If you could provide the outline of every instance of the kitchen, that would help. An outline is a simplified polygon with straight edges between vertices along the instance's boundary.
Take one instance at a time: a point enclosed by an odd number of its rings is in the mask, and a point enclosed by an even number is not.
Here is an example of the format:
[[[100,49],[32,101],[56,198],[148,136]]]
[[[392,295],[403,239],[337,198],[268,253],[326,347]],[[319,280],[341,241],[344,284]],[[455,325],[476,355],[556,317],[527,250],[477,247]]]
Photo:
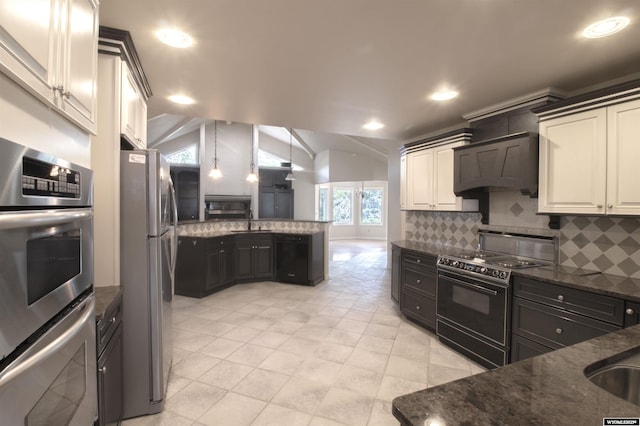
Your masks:
[[[188,116],[201,116],[240,123],[264,123],[284,125],[297,128],[355,135],[365,138],[377,137],[394,140],[389,143],[387,166],[388,199],[386,215],[387,223],[387,237],[389,241],[410,240],[429,242],[444,237],[444,244],[462,244],[461,249],[476,245],[476,231],[484,219],[477,213],[440,213],[426,212],[419,208],[402,210],[399,192],[401,171],[401,153],[396,148],[443,134],[459,127],[460,118],[470,111],[479,110],[534,91],[542,87],[557,86],[565,90],[564,96],[570,97],[637,79],[637,49],[632,41],[638,26],[633,25],[633,4],[627,4],[632,21],[628,28],[609,39],[597,40],[605,47],[591,48],[582,40],[575,42],[571,36],[590,21],[588,14],[601,15],[605,12],[597,10],[601,2],[592,2],[593,9],[567,6],[563,11],[573,18],[570,31],[564,30],[565,43],[576,43],[559,45],[558,38],[543,43],[546,51],[558,42],[555,60],[545,62],[545,70],[563,64],[566,73],[554,80],[548,77],[530,62],[520,64],[537,71],[530,74],[519,68],[511,73],[526,84],[513,85],[507,90],[494,84],[474,84],[474,90],[487,89],[496,93],[488,95],[476,92],[472,96],[471,87],[463,86],[464,76],[457,80],[463,89],[460,99],[443,107],[437,106],[415,106],[403,109],[404,103],[387,102],[398,114],[407,118],[400,120],[398,125],[384,119],[386,126],[380,133],[360,128],[366,116],[388,117],[382,106],[377,110],[360,106],[346,109],[358,110],[359,117],[353,118],[346,124],[339,117],[328,117],[323,114],[324,109],[315,104],[315,109],[307,110],[298,98],[287,99],[283,96],[292,92],[303,94],[308,99],[320,99],[319,91],[326,90],[326,77],[315,80],[316,90],[292,90],[286,86],[276,86],[277,79],[267,79],[268,68],[253,67],[251,60],[258,60],[259,64],[267,64],[264,54],[255,51],[247,52],[248,56],[236,55],[241,61],[235,64],[235,68],[239,73],[258,68],[258,75],[239,76],[238,80],[247,82],[262,78],[274,85],[271,89],[281,97],[281,104],[296,105],[296,111],[289,110],[285,119],[275,115],[281,111],[273,101],[257,113],[259,102],[257,97],[260,92],[251,84],[245,85],[253,90],[245,92],[230,83],[235,80],[230,75],[227,81],[234,91],[232,95],[223,96],[220,92],[217,99],[227,99],[228,103],[215,103],[220,110],[207,113],[196,111],[197,106],[178,107],[166,105],[164,92],[173,91],[172,85],[154,84],[154,80],[160,78],[154,73],[163,68],[170,69],[170,63],[174,61],[167,50],[152,42],[152,36],[143,35],[130,20],[140,19],[153,10],[152,6],[145,11],[128,9],[124,3],[106,2],[100,8],[100,24],[130,30],[139,50],[144,71],[150,76],[150,84],[155,94],[149,98],[149,109],[156,108],[151,114],[157,114],[161,111]],[[98,138],[104,137],[108,131],[114,133],[107,138],[118,141],[120,133],[126,133],[111,123],[109,131],[100,130],[99,126],[104,125],[104,120],[97,120],[97,129],[91,127],[96,125],[96,108],[85,108],[97,98],[84,97],[75,92],[73,85],[57,89],[58,83],[50,85],[56,88],[52,101],[45,103],[40,99],[51,95],[42,95],[31,77],[16,72],[15,64],[8,61],[16,56],[2,57],[3,71],[0,81],[2,96],[0,100],[3,110],[1,125],[3,138],[19,142],[34,149],[53,154],[82,166],[90,167],[98,174],[101,165],[108,164],[108,155],[119,155],[119,146],[109,146],[105,155],[97,154],[96,149],[103,147],[89,135],[97,130]],[[633,265],[637,259],[637,242],[633,243],[637,230],[637,218],[625,218],[615,215],[611,218],[604,217],[597,213],[589,213],[574,215],[555,215],[550,212],[551,216],[560,216],[559,259],[561,264],[588,269],[594,269],[614,275],[635,278],[637,273]],[[525,228],[549,229],[544,215],[534,215],[538,207],[538,202],[516,192],[492,192],[488,201],[489,223],[481,224],[486,227],[501,225],[521,227],[522,223],[526,223]],[[15,40],[19,40],[29,52],[33,51],[36,62],[48,65],[49,54],[56,58],[56,54],[34,46],[49,46],[49,43],[28,42],[29,36],[42,41],[42,32],[25,35],[23,30],[18,36],[14,27],[3,21],[3,28],[14,36],[14,42],[5,42],[4,46],[15,46]],[[457,22],[474,22],[467,26],[471,35],[480,36],[474,31],[483,28],[481,20],[470,19],[484,15],[477,4],[460,11],[442,10],[432,4],[433,18],[448,22],[440,14],[445,12],[452,13],[471,14],[469,19],[460,18]],[[99,187],[96,182],[96,195],[111,197],[114,202],[105,208],[99,206],[97,197],[94,207],[97,222],[99,214],[104,214],[118,227],[119,215],[119,197],[107,194],[109,188]],[[268,10],[257,7],[254,15],[242,15],[247,11],[241,8],[231,14],[237,19],[246,19],[246,25],[259,33],[264,30],[264,16],[274,17]],[[295,50],[273,48],[266,50],[271,54],[280,53],[273,64],[286,64],[290,62],[298,66],[307,64],[320,70],[331,71],[320,66],[315,59],[301,60],[291,55]],[[82,73],[88,70],[74,67],[73,60],[62,60],[51,69],[45,65],[36,75],[45,74],[44,81],[65,75],[68,71]],[[422,28],[424,13],[414,13],[411,17],[392,7],[391,16],[407,20],[403,30]],[[345,20],[346,14],[335,21],[341,31],[362,34],[369,29],[361,27],[362,20],[355,19],[349,22]],[[107,272],[113,274],[111,283],[118,283],[119,276],[115,267],[119,253],[119,245],[95,247],[108,253],[113,259]],[[358,44],[350,54],[371,58],[376,46],[386,46],[385,41],[379,39],[377,44]],[[392,61],[375,62],[371,73],[361,73],[361,75],[378,75],[372,71],[401,76],[400,69],[390,67]],[[497,68],[495,55],[491,55],[493,60],[474,60],[474,71],[478,76],[483,75],[484,67],[490,70]],[[544,6],[519,5],[521,14],[525,16],[529,12],[545,21],[552,18],[540,11]],[[192,51],[177,54],[179,63],[190,62],[199,63],[201,68],[207,68]],[[409,59],[408,51],[415,57],[418,50],[408,46],[406,51],[397,50],[396,60],[402,62]],[[281,18],[287,24],[293,24],[293,28],[299,30],[304,27],[290,15],[283,14]],[[508,22],[509,13],[519,12],[505,6],[504,10],[490,9]],[[513,31],[522,31],[524,39],[533,40],[529,27],[524,25]],[[326,32],[321,32],[323,41],[330,47],[338,46],[335,39],[327,36]],[[243,104],[240,114],[232,99],[246,99],[253,107]],[[507,58],[522,58],[513,50],[504,50],[500,53]],[[559,12],[553,15],[553,25],[549,23],[549,30],[564,26],[554,20],[563,14]],[[241,160],[242,174],[248,173],[249,159],[249,155]],[[220,86],[220,82],[200,83],[200,90]],[[292,6],[290,13],[300,13],[310,23],[309,16],[297,6]],[[147,89],[139,75],[133,75],[142,93]],[[221,30],[230,23],[218,22],[208,27],[214,30]],[[437,39],[439,34],[428,33],[420,35],[422,40]],[[380,87],[398,87],[397,93],[403,91],[402,84],[390,82]],[[384,13],[375,13],[376,24],[383,26]],[[165,58],[166,62],[155,65],[149,65],[153,57]],[[333,81],[337,87],[344,89],[345,83],[337,75]],[[415,117],[413,123],[423,122],[423,127],[410,127],[408,117]],[[517,59],[507,64],[503,63],[503,68],[518,67]],[[100,262],[96,262],[96,276],[104,274],[97,271],[105,257],[99,256]],[[244,37],[256,39],[256,32],[245,31]],[[341,104],[340,96],[334,95],[333,104]],[[374,82],[364,81],[366,87],[378,87]],[[219,40],[220,36],[210,35],[203,39]],[[135,142],[143,135],[143,131],[138,136],[134,134],[131,140]],[[299,82],[299,78],[288,78],[287,83]],[[429,82],[429,86],[442,79],[434,77]],[[307,117],[316,117],[318,121],[315,125]],[[471,98],[478,99],[473,103],[467,99],[467,92]],[[347,86],[359,87],[353,80]],[[611,56],[599,57],[606,50]],[[96,238],[103,229],[96,227]],[[394,134],[393,129],[408,129]],[[457,105],[455,113],[448,105]],[[77,45],[69,43],[66,47],[71,49]],[[329,416],[328,409],[322,409],[325,416]],[[309,68],[298,72],[307,75]],[[170,71],[175,76],[183,75],[176,71]],[[182,82],[176,77],[173,86]],[[111,168],[111,175],[118,176],[117,172]],[[97,99],[105,99],[99,95],[103,91],[99,89]],[[575,52],[575,56],[563,54],[566,52]],[[374,103],[372,99],[365,97],[370,105]],[[340,304],[335,295],[331,301]],[[489,45],[497,40],[484,40]],[[93,8],[97,8],[97,3],[89,2]],[[146,7],[141,3],[130,7]],[[96,287],[104,286],[109,280],[102,284],[96,283]],[[388,408],[390,401],[383,399],[387,404],[382,405]],[[249,152],[249,141],[245,141],[246,147]],[[343,13],[355,11],[340,9]],[[542,40],[544,34],[535,34]],[[281,44],[283,40],[281,35],[277,40]],[[571,59],[571,64],[566,64],[566,59]],[[215,65],[209,75],[214,75]],[[149,26],[156,25],[149,19]],[[418,91],[430,91],[424,87]],[[193,89],[191,95],[200,91]],[[175,16],[181,16],[180,12],[175,12]],[[61,142],[53,144],[52,139]],[[616,235],[610,238],[610,231]],[[349,116],[345,110],[343,117]],[[421,120],[415,116],[422,117],[427,119]],[[230,39],[232,44],[238,40]],[[105,74],[97,73],[100,78]],[[28,87],[29,94],[23,89]],[[323,17],[322,11],[316,11]],[[227,34],[235,33],[231,29]],[[451,34],[453,40],[457,35]],[[507,82],[506,77],[500,81]],[[127,9],[131,13],[123,13]],[[99,107],[98,112],[105,108]],[[470,238],[466,233],[473,234]],[[538,58],[538,63],[544,63]],[[345,74],[348,68],[345,64]],[[228,55],[223,58],[229,60]],[[544,116],[545,111],[539,113]]]

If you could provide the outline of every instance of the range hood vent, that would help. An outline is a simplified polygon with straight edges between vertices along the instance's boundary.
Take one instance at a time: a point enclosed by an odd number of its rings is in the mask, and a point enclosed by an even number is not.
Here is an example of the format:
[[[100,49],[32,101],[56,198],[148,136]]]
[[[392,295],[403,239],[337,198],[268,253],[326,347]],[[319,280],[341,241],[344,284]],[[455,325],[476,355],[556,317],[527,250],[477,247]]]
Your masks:
[[[471,198],[479,192],[488,191],[495,189],[513,189],[531,197],[537,197],[538,189],[538,133],[522,132],[461,146],[454,149],[454,191],[456,195]]]

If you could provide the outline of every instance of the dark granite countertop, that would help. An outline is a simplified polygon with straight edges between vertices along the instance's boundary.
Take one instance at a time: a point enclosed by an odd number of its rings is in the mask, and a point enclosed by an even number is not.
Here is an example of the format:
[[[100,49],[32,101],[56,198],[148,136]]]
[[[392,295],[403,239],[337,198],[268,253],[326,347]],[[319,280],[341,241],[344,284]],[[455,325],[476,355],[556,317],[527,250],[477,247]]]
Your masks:
[[[519,276],[549,283],[619,298],[640,303],[640,279],[600,273],[596,271],[588,271],[577,268],[562,266],[543,266],[545,267],[517,269],[512,271],[513,276]],[[444,245],[422,243],[411,241],[397,241],[391,243],[400,248],[437,256],[442,254],[455,255],[467,253],[472,253],[472,251],[448,247]]]
[[[483,373],[395,398],[392,405],[393,415],[404,425],[422,426],[436,424],[449,426],[462,425],[601,425],[604,417],[639,417],[640,407],[615,396],[591,383],[584,375],[584,369],[595,362],[635,348],[640,349],[640,325],[589,340],[584,342]]]
[[[96,298],[96,322],[99,322],[103,318],[104,314],[107,309],[116,298],[122,291],[121,286],[108,286],[104,287],[94,287],[94,290]]]

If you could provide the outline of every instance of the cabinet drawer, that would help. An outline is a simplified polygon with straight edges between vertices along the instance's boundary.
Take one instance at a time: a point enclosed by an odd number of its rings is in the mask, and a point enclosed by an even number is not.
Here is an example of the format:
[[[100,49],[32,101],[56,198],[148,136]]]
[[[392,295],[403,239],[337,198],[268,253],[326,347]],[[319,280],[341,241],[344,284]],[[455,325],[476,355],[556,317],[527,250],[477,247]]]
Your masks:
[[[554,350],[550,348],[515,334],[512,335],[511,354],[511,363],[512,363],[529,358],[553,351]]]
[[[536,342],[555,349],[581,342],[613,331],[620,330],[621,327],[613,325],[542,304],[514,297],[513,310],[513,319],[512,324],[513,332]]]
[[[436,292],[436,273],[434,268],[434,271],[407,267],[405,266],[402,271],[402,284],[405,288],[410,287],[415,290],[417,290],[435,298]]]
[[[401,310],[404,314],[413,318],[419,322],[432,329],[435,329],[436,311],[436,302],[434,298],[427,297],[403,288],[401,296],[400,305]]]
[[[436,265],[437,261],[437,257],[432,256],[425,254],[421,254],[413,252],[405,251],[404,250],[402,258],[403,265],[407,265],[417,267],[423,267],[435,270]]]
[[[96,329],[98,348],[98,355],[102,352],[122,321],[122,293],[120,293],[114,300],[106,310],[102,318],[98,323]]]
[[[520,277],[514,277],[513,295],[518,297],[550,305],[573,312],[621,326],[624,321],[624,301],[620,299],[556,285]]]

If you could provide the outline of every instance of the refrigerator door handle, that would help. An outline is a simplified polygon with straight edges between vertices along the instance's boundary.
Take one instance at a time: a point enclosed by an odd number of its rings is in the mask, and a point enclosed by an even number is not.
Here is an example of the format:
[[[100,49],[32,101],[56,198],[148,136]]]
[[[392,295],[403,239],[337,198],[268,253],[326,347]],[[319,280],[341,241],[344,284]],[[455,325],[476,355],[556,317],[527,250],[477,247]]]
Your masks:
[[[177,261],[178,239],[178,232],[177,230],[178,224],[177,203],[175,189],[171,178],[169,178],[169,186],[171,197],[173,220],[173,241],[172,248],[171,271],[172,283],[174,282],[175,270]]]

